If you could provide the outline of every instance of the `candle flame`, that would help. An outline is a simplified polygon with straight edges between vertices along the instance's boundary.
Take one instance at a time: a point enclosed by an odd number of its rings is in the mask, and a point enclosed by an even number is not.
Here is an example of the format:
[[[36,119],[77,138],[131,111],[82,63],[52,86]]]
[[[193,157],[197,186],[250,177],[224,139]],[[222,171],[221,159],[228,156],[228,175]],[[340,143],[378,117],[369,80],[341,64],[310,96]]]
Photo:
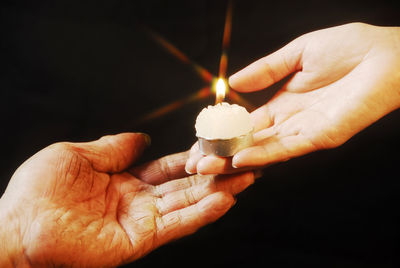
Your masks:
[[[221,78],[219,78],[216,83],[216,103],[219,103],[223,101],[224,100],[227,88],[227,85],[225,79]]]

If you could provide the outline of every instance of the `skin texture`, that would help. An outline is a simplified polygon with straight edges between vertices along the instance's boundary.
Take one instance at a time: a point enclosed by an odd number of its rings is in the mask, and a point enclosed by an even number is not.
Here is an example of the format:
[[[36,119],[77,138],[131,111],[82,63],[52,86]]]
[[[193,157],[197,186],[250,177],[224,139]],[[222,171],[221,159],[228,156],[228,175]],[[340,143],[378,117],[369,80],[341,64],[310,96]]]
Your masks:
[[[353,23],[309,33],[299,37],[277,51],[253,63],[230,77],[229,82],[232,88],[241,92],[250,92],[264,89],[287,76],[293,75],[278,93],[268,102],[250,114],[256,130],[254,136],[256,144],[239,152],[232,158],[222,158],[214,156],[202,156],[196,143],[192,148],[185,168],[188,173],[214,174],[231,173],[254,167],[263,167],[273,163],[283,161],[318,150],[333,148],[341,145],[357,133],[400,106],[400,27],[380,27],[359,23]]]
[[[227,176],[187,176],[184,167],[188,152],[167,156],[138,167],[130,167],[149,144],[149,137],[143,134],[124,133],[117,135],[104,137],[94,142],[82,143],[58,143],[47,147],[30,158],[17,169],[0,201],[0,267],[42,267],[47,266],[66,267],[107,267],[116,266],[139,258],[160,246],[170,241],[192,233],[201,227],[220,218],[235,203],[233,195],[238,193],[254,182],[254,174],[250,172]]]

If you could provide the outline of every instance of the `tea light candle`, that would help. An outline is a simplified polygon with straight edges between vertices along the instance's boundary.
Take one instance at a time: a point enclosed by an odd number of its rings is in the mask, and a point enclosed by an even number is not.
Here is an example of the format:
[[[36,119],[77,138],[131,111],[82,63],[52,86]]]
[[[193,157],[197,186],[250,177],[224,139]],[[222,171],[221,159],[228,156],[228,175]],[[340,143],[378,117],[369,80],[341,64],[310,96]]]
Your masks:
[[[201,152],[205,155],[213,154],[224,157],[232,156],[239,151],[247,147],[251,146],[253,142],[253,138],[252,134],[253,130],[253,126],[249,114],[245,108],[236,104],[231,105],[225,102],[223,102],[203,109],[199,114],[196,120],[195,129],[196,127],[196,135],[199,140],[199,147]]]

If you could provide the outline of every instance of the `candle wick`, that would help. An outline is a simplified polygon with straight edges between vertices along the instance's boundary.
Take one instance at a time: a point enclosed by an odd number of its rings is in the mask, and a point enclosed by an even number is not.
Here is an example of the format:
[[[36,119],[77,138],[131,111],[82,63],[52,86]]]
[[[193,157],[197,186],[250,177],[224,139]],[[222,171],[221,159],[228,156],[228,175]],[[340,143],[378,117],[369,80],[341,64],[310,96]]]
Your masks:
[[[224,97],[220,96],[218,96],[217,95],[215,104],[219,104],[223,102],[224,101]]]

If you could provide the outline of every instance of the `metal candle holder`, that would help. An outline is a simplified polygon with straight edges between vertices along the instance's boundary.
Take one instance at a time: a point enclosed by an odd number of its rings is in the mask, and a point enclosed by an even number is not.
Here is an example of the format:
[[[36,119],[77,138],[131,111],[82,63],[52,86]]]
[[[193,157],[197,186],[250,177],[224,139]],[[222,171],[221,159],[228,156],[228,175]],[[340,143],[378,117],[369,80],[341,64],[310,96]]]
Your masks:
[[[212,154],[223,157],[228,157],[232,156],[238,152],[252,145],[253,143],[253,131],[248,132],[250,133],[228,139],[210,139],[198,136],[199,146],[200,151],[205,155],[209,155]]]

